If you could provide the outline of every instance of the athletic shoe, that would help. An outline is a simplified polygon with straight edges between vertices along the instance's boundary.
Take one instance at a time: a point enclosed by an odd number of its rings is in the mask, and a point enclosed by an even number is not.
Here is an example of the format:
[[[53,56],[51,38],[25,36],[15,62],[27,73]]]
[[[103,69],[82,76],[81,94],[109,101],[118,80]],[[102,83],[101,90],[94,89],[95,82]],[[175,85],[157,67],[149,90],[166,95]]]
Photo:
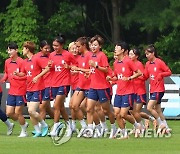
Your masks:
[[[121,135],[122,134],[122,130],[119,128],[118,128],[115,133],[113,137],[114,138],[116,138],[119,133]]]
[[[27,137],[28,136],[27,132],[21,131],[20,135],[17,137]]]
[[[119,138],[116,139],[122,140],[129,139],[129,138],[128,134],[127,136],[122,136]]]
[[[114,136],[116,133],[116,128],[111,128],[111,130],[109,138],[110,139],[114,138]]]
[[[51,137],[57,137],[57,134],[56,133],[51,131],[51,132],[48,133],[48,136]]]
[[[95,128],[94,132],[94,136],[92,137],[97,138],[102,137],[101,131],[97,128]]]
[[[77,138],[81,137],[83,134],[86,128],[87,127],[82,127],[78,135],[77,134]]]
[[[36,134],[36,130],[34,130],[31,132],[33,136],[34,135]]]
[[[11,135],[13,131],[14,125],[16,124],[12,123],[11,124],[8,128],[7,133],[7,135]]]
[[[163,124],[159,125],[157,132],[157,134],[159,134],[163,132],[164,134],[163,130],[167,127]]]
[[[87,128],[86,128],[83,133],[83,137],[88,138],[92,138],[93,136],[93,129]]]
[[[41,133],[37,133],[32,137],[41,137]]]
[[[139,137],[141,132],[140,129],[136,129],[135,132],[135,138],[138,138]]]
[[[48,126],[44,127],[42,127],[42,132],[41,136],[44,137],[48,134]]]
[[[67,128],[66,133],[66,137],[71,137],[72,133],[72,129],[71,128]]]

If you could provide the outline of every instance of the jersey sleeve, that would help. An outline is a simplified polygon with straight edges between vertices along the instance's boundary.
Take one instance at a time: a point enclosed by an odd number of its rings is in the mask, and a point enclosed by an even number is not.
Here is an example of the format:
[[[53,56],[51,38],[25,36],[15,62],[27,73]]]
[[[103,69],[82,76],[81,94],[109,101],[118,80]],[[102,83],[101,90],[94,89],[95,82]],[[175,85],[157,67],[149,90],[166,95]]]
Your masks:
[[[161,60],[160,63],[160,67],[162,71],[162,73],[160,73],[162,77],[166,77],[171,75],[172,73],[170,69],[165,63],[165,62]]]
[[[109,65],[107,57],[104,53],[102,53],[101,57],[100,61],[101,59],[101,63],[100,67],[102,64],[102,67],[109,67]]]

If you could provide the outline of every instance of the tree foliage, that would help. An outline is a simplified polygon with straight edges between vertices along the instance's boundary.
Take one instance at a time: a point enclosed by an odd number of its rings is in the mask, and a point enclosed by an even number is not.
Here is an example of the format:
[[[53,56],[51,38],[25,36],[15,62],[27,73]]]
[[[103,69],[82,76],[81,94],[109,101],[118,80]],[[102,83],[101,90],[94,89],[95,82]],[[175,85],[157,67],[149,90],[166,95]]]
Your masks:
[[[83,32],[82,25],[81,27],[84,18],[85,18],[84,8],[83,8],[79,5],[72,4],[70,1],[61,1],[59,4],[59,10],[53,15],[52,15],[48,21],[47,25],[45,26],[47,30],[51,35],[49,39],[51,39],[53,38],[60,32],[73,37],[74,34],[74,36],[77,35],[80,31],[81,33]]]
[[[4,39],[5,37],[4,41],[6,44],[11,41],[17,42],[18,46],[21,47],[22,47],[23,42],[29,40],[34,41],[36,44],[38,41],[38,31],[40,27],[39,23],[40,19],[39,11],[38,10],[37,6],[33,4],[33,1],[25,0],[11,0],[10,6],[9,4],[5,13],[1,13],[0,17],[0,21],[3,26],[2,32]]]

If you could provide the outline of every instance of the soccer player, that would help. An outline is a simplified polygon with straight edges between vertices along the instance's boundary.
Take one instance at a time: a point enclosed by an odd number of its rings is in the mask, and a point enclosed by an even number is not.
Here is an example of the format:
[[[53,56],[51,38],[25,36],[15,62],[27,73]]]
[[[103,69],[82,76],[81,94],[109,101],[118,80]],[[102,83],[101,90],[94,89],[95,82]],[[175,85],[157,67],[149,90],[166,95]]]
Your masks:
[[[117,89],[114,101],[114,110],[116,117],[117,122],[122,131],[123,136],[121,137],[124,138],[128,138],[127,130],[126,130],[124,121],[122,120],[124,119],[128,121],[133,124],[136,124],[134,119],[133,116],[128,114],[129,109],[133,106],[134,87],[133,84],[132,80],[136,78],[141,75],[141,73],[129,58],[126,53],[126,52],[128,49],[128,44],[125,42],[118,42],[115,47],[115,51],[114,52],[117,57],[117,58],[114,63],[114,76],[112,79],[109,75],[107,78],[109,80],[116,81],[117,85]]]
[[[7,51],[9,55],[9,58],[5,61],[5,65],[4,76],[1,80],[1,82],[5,82],[7,79],[10,83],[10,88],[8,94],[6,108],[6,114],[12,119],[19,122],[21,127],[21,132],[19,136],[17,137],[25,137],[28,135],[26,130],[28,126],[28,125],[27,121],[26,123],[24,117],[22,114],[23,108],[26,101],[25,95],[26,93],[26,81],[18,78],[16,78],[16,74],[21,72],[23,69],[23,59],[18,56],[18,47],[16,43],[12,42],[10,43],[9,43],[7,47]],[[9,132],[10,135],[13,132]]]
[[[37,111],[38,108],[44,94],[44,88],[45,90],[44,81],[42,77],[41,76],[38,80],[34,80],[35,77],[42,72],[42,68],[43,69],[40,64],[40,59],[39,55],[34,55],[35,49],[35,45],[34,43],[30,41],[26,41],[23,45],[23,55],[27,57],[28,58],[24,60],[24,66],[25,64],[24,71],[27,76],[27,102],[28,110],[30,117],[32,123],[36,132],[35,133],[33,137],[43,137],[47,135],[48,131],[48,126],[44,120],[42,119]],[[38,123],[40,123],[42,128],[40,128]]]
[[[47,73],[43,75],[43,78],[45,87],[44,94],[42,100],[42,104],[41,102],[39,106],[40,112],[40,114],[41,118],[45,120],[46,116],[46,111],[52,119],[54,118],[54,114],[53,110],[50,105],[50,100],[52,100],[51,82],[51,80],[50,71],[49,73],[48,71]],[[44,40],[40,42],[40,49],[41,51],[36,54],[36,57],[38,57],[38,63],[40,67],[44,70],[48,64],[49,60],[50,53],[50,49],[51,51],[49,43],[45,40]]]
[[[158,57],[156,47],[155,49],[154,45],[148,45],[146,49],[145,48],[145,53],[148,60],[145,66],[145,70],[144,75],[146,78],[150,78],[150,99],[148,103],[147,109],[154,117],[157,121],[158,127],[159,125],[158,132],[158,133],[162,131],[165,127],[168,133],[169,129],[169,128],[166,121],[161,109],[161,100],[163,96],[165,91],[164,82],[164,77],[170,76],[171,75],[171,71],[164,61]]]
[[[89,63],[91,71],[90,77],[91,81],[90,85],[90,89],[87,98],[88,96],[87,103],[87,115],[88,129],[94,130],[93,129],[93,119],[94,109],[97,102],[99,101],[102,107],[105,114],[106,115],[108,116],[111,124],[111,129],[110,138],[112,138],[115,133],[116,130],[115,121],[114,115],[110,108],[110,90],[108,81],[106,79],[106,74],[108,71],[109,64],[108,63],[107,57],[101,50],[103,44],[103,40],[101,36],[97,35],[93,37],[92,37],[90,41],[91,43],[91,49],[92,51],[90,57]]]
[[[11,123],[4,112],[1,110],[1,107],[0,109],[0,119],[6,124],[7,128],[8,126],[7,135],[11,135],[13,131],[14,125],[14,123]],[[0,107],[1,105],[2,93],[2,89],[0,85]]]
[[[60,123],[59,121],[60,117],[60,114],[62,114],[67,126],[66,136],[71,136],[72,134],[71,122],[70,121],[68,115],[64,106],[64,102],[69,92],[70,88],[70,69],[72,64],[76,64],[76,60],[75,60],[73,55],[69,52],[68,51],[63,49],[63,45],[65,44],[65,36],[61,34],[60,34],[54,39],[53,43],[54,53],[53,51],[50,55],[50,60],[52,61],[52,65],[50,70],[52,82],[51,84],[52,86],[52,90],[53,98],[55,98],[54,107],[54,123],[53,128],[49,135],[52,136],[57,136],[57,132],[56,130],[58,127]]]
[[[73,95],[72,107],[75,113],[76,113],[77,119],[78,119],[80,123],[82,128],[80,131],[80,133],[83,133],[83,131],[86,127],[87,126],[85,121],[84,119],[84,115],[80,107],[80,106],[82,102],[86,103],[90,84],[89,71],[90,71],[89,66],[89,61],[90,55],[88,41],[87,37],[79,37],[76,41],[76,45],[79,51],[80,55],[78,61],[78,67],[72,67],[73,70],[79,71],[79,81],[77,85],[77,87]]]
[[[137,129],[135,135],[135,137],[138,137],[138,134],[145,129],[144,124],[142,122],[142,118],[149,119],[153,122],[155,119],[144,112],[141,112],[143,105],[146,105],[146,95],[145,80],[143,76],[141,76],[133,80],[134,87],[135,91],[134,100],[133,109],[132,113],[138,125],[140,125],[141,130]],[[135,48],[129,51],[129,56],[132,61],[133,61],[135,66],[142,72],[144,72],[144,68],[143,64],[139,61],[140,53],[139,49],[137,48]]]
[[[76,90],[79,79],[79,72],[75,70],[70,70],[71,72],[71,84],[72,96],[73,96],[74,91]],[[73,109],[72,108],[72,104],[73,98],[74,97],[71,97],[69,105],[69,107],[71,111],[71,115],[72,127],[72,131],[75,132],[76,130],[76,115]],[[77,59],[79,58],[79,54],[78,49],[75,42],[71,42],[68,47],[68,51],[72,53],[76,60]]]

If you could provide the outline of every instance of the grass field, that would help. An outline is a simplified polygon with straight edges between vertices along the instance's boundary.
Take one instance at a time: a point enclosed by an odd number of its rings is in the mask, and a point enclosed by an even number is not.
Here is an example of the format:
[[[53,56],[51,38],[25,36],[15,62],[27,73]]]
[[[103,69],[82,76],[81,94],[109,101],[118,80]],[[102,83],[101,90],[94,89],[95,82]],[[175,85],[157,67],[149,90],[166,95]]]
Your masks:
[[[23,154],[21,153],[28,154],[57,154],[55,153],[64,154],[77,154],[75,153],[84,154],[110,154],[125,153],[129,154],[133,153],[134,154],[139,153],[164,154],[168,153],[175,154],[180,154],[180,120],[174,120],[168,121],[169,126],[171,127],[173,131],[171,137],[167,138],[166,137],[160,138],[150,137],[152,138],[140,138],[136,139],[132,136],[126,140],[121,140],[104,138],[96,139],[89,139],[72,137],[68,142],[62,145],[56,146],[53,143],[51,137],[37,138],[32,138],[31,131],[33,130],[32,125],[28,119],[30,126],[28,129],[29,137],[23,138],[18,138],[20,130],[20,126],[16,123],[13,134],[10,136],[6,136],[6,126],[0,121],[0,154]],[[47,120],[48,124],[53,124],[52,120]],[[128,128],[132,128],[131,127],[128,123]]]

